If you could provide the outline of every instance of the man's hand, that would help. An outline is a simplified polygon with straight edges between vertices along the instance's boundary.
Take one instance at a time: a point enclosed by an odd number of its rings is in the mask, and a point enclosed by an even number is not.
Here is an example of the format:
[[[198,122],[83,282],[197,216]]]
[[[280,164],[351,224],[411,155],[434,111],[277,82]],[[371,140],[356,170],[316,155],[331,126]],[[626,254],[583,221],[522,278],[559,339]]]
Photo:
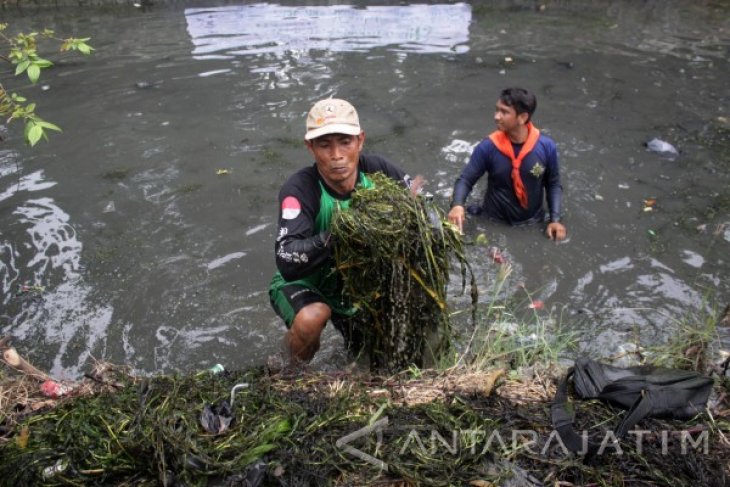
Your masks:
[[[463,233],[463,224],[465,217],[465,210],[463,206],[459,205],[454,205],[451,209],[447,215],[448,221],[455,225],[458,229],[460,233]]]
[[[552,222],[547,225],[546,233],[547,237],[552,240],[560,241],[566,238],[567,232],[565,226],[558,222]]]

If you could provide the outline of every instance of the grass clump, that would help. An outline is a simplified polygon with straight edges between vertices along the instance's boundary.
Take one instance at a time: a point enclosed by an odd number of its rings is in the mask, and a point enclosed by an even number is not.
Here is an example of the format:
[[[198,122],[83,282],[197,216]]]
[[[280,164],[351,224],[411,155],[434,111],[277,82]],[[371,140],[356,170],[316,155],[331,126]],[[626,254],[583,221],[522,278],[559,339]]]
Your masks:
[[[562,318],[540,310],[530,293],[522,287],[524,299],[502,297],[512,272],[512,264],[506,263],[500,265],[496,275],[490,298],[486,304],[479,307],[477,323],[457,362],[478,370],[487,370],[496,367],[517,371],[525,367],[541,366],[546,369],[556,368],[562,358],[567,358],[577,345],[577,333],[562,329]]]

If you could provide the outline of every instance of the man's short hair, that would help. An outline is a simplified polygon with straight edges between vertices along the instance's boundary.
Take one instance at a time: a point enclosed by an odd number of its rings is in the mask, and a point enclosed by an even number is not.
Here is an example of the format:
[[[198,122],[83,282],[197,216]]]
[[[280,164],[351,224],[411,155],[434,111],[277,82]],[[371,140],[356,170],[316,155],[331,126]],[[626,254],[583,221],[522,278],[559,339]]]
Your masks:
[[[502,91],[500,95],[499,100],[506,105],[515,109],[517,114],[526,113],[528,114],[528,120],[529,122],[536,109],[537,105],[536,97],[526,89],[517,87],[510,87]]]

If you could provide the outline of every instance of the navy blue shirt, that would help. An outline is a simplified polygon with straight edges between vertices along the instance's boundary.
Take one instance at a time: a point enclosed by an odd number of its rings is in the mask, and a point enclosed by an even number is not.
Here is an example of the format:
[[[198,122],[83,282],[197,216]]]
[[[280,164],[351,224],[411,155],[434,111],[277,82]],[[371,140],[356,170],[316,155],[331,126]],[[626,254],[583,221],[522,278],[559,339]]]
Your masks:
[[[524,159],[520,168],[520,173],[528,198],[528,208],[523,208],[515,195],[511,176],[512,166],[510,158],[501,153],[490,139],[486,138],[474,149],[469,162],[462,171],[454,186],[452,205],[464,205],[475,183],[487,172],[487,187],[482,207],[488,217],[514,225],[518,225],[542,221],[546,218],[542,203],[546,195],[550,221],[560,221],[562,190],[560,180],[558,158],[556,145],[548,136],[541,134],[534,148]],[[513,144],[514,153],[518,156],[523,144]]]

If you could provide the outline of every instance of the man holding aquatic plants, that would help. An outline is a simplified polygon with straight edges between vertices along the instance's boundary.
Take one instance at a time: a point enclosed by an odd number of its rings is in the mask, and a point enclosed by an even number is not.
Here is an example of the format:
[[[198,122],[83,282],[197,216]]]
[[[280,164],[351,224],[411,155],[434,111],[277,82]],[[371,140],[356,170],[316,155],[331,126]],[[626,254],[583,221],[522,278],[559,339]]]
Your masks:
[[[353,329],[348,319],[353,313],[337,272],[334,271],[333,244],[330,231],[334,210],[348,208],[352,191],[372,188],[371,173],[382,173],[410,188],[411,180],[407,174],[382,157],[362,153],[365,137],[355,108],[345,100],[329,98],[315,103],[307,115],[305,143],[315,163],[298,171],[285,182],[279,193],[279,229],[275,244],[275,257],[278,270],[270,283],[269,294],[273,308],[286,324],[285,344],[293,364],[310,360],[320,347],[320,336],[328,320],[343,334],[348,348],[354,351],[361,345],[357,329]]]
[[[529,224],[548,220],[546,235],[552,240],[559,241],[565,239],[567,232],[565,227],[560,221],[562,190],[560,179],[557,149],[553,140],[540,132],[530,121],[537,105],[535,96],[525,89],[513,87],[502,91],[496,104],[494,119],[497,129],[476,146],[467,165],[455,183],[451,208],[447,218],[462,231],[465,218],[465,203],[475,183],[487,172],[488,179],[483,205],[470,207],[467,212],[478,215],[483,212],[491,219],[514,225]],[[548,214],[546,215],[543,206],[543,199],[547,200]]]

